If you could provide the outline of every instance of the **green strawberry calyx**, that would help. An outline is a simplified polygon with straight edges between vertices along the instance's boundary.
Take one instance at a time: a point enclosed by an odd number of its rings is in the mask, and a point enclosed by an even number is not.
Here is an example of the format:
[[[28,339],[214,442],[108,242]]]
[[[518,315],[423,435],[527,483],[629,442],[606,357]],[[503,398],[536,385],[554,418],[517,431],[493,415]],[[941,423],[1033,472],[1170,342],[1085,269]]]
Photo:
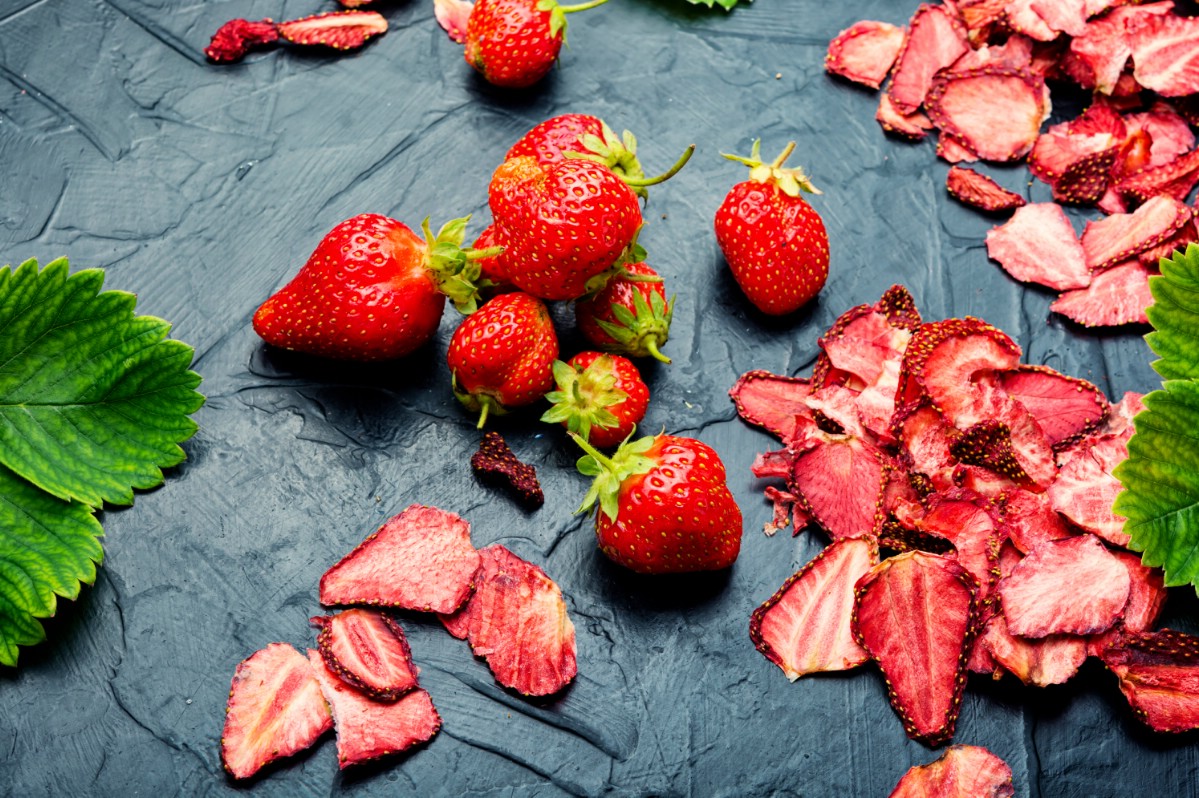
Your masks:
[[[627,129],[618,137],[613,129],[601,120],[602,137],[589,133],[584,135],[580,140],[585,152],[569,151],[563,154],[567,157],[592,161],[607,167],[623,179],[627,177],[634,180],[639,180],[645,177],[644,172],[636,153],[637,143],[635,136]],[[633,188],[635,194],[643,198],[647,195],[646,188],[639,186]]]
[[[550,37],[554,38],[561,35],[563,44],[567,45],[566,34],[567,21],[565,14],[588,10],[604,4],[609,0],[592,0],[574,5],[562,6],[555,0],[538,0],[536,7],[537,11],[550,11],[549,29]]]
[[[564,157],[576,159],[589,160],[609,167],[613,172],[618,177],[632,189],[635,194],[643,199],[647,197],[646,187],[665,182],[678,173],[687,163],[695,152],[695,144],[690,144],[672,166],[665,172],[652,177],[645,177],[638,162],[637,169],[640,174],[615,169],[602,157],[597,153],[566,152]],[[627,135],[632,143],[635,151],[636,143],[634,137],[626,131]],[[585,144],[589,137],[584,137]]]
[[[667,364],[672,362],[670,358],[662,353],[659,348],[668,340],[675,300],[673,295],[668,301],[656,292],[651,293],[648,300],[640,291],[632,292],[633,310],[618,302],[612,302],[611,311],[615,322],[596,318],[596,324],[616,342],[609,349],[634,357],[644,357],[648,356]],[[632,279],[636,275],[629,275],[624,279]]]
[[[477,310],[481,291],[492,283],[481,276],[480,260],[498,255],[503,251],[503,247],[492,247],[483,249],[463,248],[466,228],[471,216],[447,221],[434,236],[426,216],[421,225],[427,245],[426,267],[433,276],[439,291],[446,295],[460,313],[467,316]]]
[[[552,368],[557,390],[547,393],[545,398],[553,404],[541,417],[541,421],[549,423],[566,423],[568,431],[577,433],[583,438],[589,441],[592,428],[610,429],[619,425],[617,417],[607,409],[628,399],[628,393],[615,387],[617,376],[610,357],[606,355],[597,358],[584,369],[559,360],[554,362]]]
[[[479,414],[476,429],[483,429],[489,416],[499,416],[507,414],[508,410],[495,396],[485,392],[478,392],[474,393],[466,391],[459,387],[456,371],[451,374],[452,388],[454,395],[464,406],[468,411]]]
[[[774,161],[767,163],[762,160],[760,153],[760,139],[754,139],[749,158],[726,153],[721,153],[724,157],[750,167],[750,180],[756,182],[773,183],[788,196],[799,197],[803,191],[814,194],[822,193],[809,179],[801,167],[784,168],[783,164],[796,148],[796,142],[790,141],[782,152]]]
[[[612,522],[617,519],[620,492],[622,484],[631,477],[647,473],[657,465],[657,461],[645,454],[656,444],[657,436],[647,436],[635,441],[629,441],[635,432],[635,427],[626,439],[611,456],[605,456],[576,433],[568,433],[586,453],[577,462],[578,472],[594,479],[577,512],[585,512],[597,506]]]

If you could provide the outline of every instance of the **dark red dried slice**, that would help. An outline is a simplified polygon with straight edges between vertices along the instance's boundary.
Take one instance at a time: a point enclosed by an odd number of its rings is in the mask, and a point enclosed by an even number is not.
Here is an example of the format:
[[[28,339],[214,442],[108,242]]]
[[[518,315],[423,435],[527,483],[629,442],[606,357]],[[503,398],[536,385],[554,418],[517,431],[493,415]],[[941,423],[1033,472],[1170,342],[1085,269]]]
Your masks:
[[[334,724],[309,661],[292,646],[284,643],[271,643],[239,663],[233,676],[221,741],[221,757],[225,768],[236,779],[247,779],[271,762],[290,756],[310,746]]]
[[[388,27],[387,19],[377,12],[348,10],[321,13],[281,23],[278,27],[280,37],[294,44],[326,46],[338,50],[349,50],[361,47],[372,37],[385,33]]]
[[[985,211],[998,211],[1011,210],[1025,205],[1026,201],[1019,194],[1006,190],[991,178],[968,168],[955,165],[949,169],[947,176],[947,189],[950,195],[964,203]]]
[[[959,0],[956,4],[958,12],[967,28],[969,40],[974,47],[982,46],[994,38],[993,34],[1001,30],[1006,30],[1005,10],[1010,0]]]
[[[765,657],[780,667],[790,681],[815,672],[848,670],[867,661],[869,656],[854,639],[850,623],[854,605],[854,584],[879,562],[877,545],[869,538],[847,538],[834,541],[801,569],[786,580],[775,594],[753,612],[750,622],[750,638]]]
[[[806,403],[811,393],[810,381],[803,378],[776,375],[764,370],[755,370],[743,374],[731,388],[729,393],[741,418],[772,433],[784,442],[789,442],[794,436],[797,416],[811,417],[811,412]]]
[[[896,284],[886,290],[874,307],[877,312],[882,313],[893,327],[914,331],[922,322],[921,316],[916,306],[914,299],[905,286]]]
[[[1150,270],[1135,259],[1094,275],[1090,285],[1085,288],[1063,292],[1050,306],[1051,311],[1063,315],[1075,322],[1088,327],[1149,323],[1145,310],[1153,301],[1149,286]]]
[[[976,629],[977,614],[976,601],[977,585],[969,572],[951,558],[914,550],[882,561],[858,582],[853,624],[854,636],[878,664],[886,679],[890,700],[909,737],[934,746],[952,736],[966,679],[966,661]]]
[[[417,670],[413,665],[409,645],[401,628],[393,618],[382,612],[355,608],[334,615],[312,618],[313,623],[319,627],[318,648],[328,668],[346,683],[377,700],[393,701],[417,686]]]
[[[928,533],[908,527],[900,523],[888,521],[884,523],[880,529],[878,544],[880,548],[896,553],[902,553],[912,551],[922,551],[935,554],[950,555],[954,552],[954,546],[950,541],[938,535]]]
[[[1052,185],[1052,196],[1057,202],[1078,205],[1092,205],[1098,202],[1107,190],[1111,179],[1111,171],[1120,152],[1120,145],[1113,145],[1107,149],[1086,155],[1072,162]]]
[[[577,674],[575,631],[559,588],[539,567],[522,559],[501,545],[496,544],[482,549],[483,565],[475,592],[464,608],[442,620],[453,636],[467,639],[476,655],[485,658],[498,683],[525,695],[542,696],[560,692]]]
[[[979,155],[963,142],[943,129],[939,132],[936,152],[937,156],[951,164],[957,164],[963,162],[974,162],[979,160]]]
[[[1151,3],[1142,7],[1126,6],[1115,8],[1108,13],[1089,20],[1083,32],[1071,40],[1068,51],[1075,61],[1086,66],[1091,80],[1082,83],[1084,88],[1093,88],[1101,94],[1113,94],[1132,52],[1133,47],[1130,32],[1142,24],[1145,17],[1154,14],[1172,13],[1173,4],[1169,3]],[[1082,76],[1075,73],[1076,79]]]
[[[950,746],[939,759],[926,765],[912,767],[902,778],[888,798],[1012,798],[1015,794],[1010,767],[1001,759],[982,747],[965,745]]]
[[[1030,487],[1032,481],[1019,461],[1013,448],[1010,428],[1000,420],[988,419],[973,424],[955,436],[950,445],[950,454],[963,464],[981,467],[1005,478],[1007,482]]]
[[[861,20],[842,31],[830,42],[825,59],[825,70],[854,82],[877,89],[890,71],[904,43],[905,29],[885,22]]]
[[[986,235],[986,244],[989,257],[997,262],[1014,278],[1022,282],[1032,282],[1059,290],[1085,287],[1090,283],[1091,275],[1086,263],[1085,253],[1070,221],[1061,207],[1055,203],[1034,203],[1018,209],[1009,221],[988,231]]]
[[[882,499],[888,479],[884,455],[865,438],[848,435],[826,435],[816,446],[795,458],[790,483],[793,490],[803,496],[814,520],[834,538],[856,537],[873,534],[882,520]]]
[[[1047,495],[1054,509],[1077,526],[1119,546],[1127,546],[1130,538],[1124,531],[1124,519],[1112,513],[1112,503],[1123,486],[1111,474],[1116,465],[1127,457],[1127,435],[1096,434],[1086,438],[1059,454],[1060,469],[1057,478],[1047,491]]]
[[[1055,635],[1033,640],[1012,635],[1008,630],[1004,616],[1000,612],[990,620],[980,639],[980,644],[984,646],[995,662],[1026,684],[1042,687],[1058,684],[1063,684],[1075,675],[1088,656],[1087,638],[1070,635]]]
[[[955,424],[961,429],[976,424],[1001,424],[1007,428],[1012,453],[1018,466],[1033,485],[1043,489],[1053,482],[1056,476],[1056,468],[1052,447],[1037,421],[1022,404],[1010,396],[996,384],[994,372],[978,374],[973,391],[968,394],[958,410]],[[1019,477],[1013,472],[1005,476],[1014,481]]]
[[[336,734],[339,765],[342,769],[400,753],[435,736],[441,726],[441,720],[427,692],[419,688],[412,690],[394,702],[379,701],[371,698],[343,681],[327,667],[320,653],[310,648],[308,658],[320,684],[320,689],[331,710]]]
[[[432,507],[413,505],[389,520],[322,576],[320,583],[320,602],[326,605],[364,604],[443,613],[454,612],[470,595],[482,559],[471,544],[469,524],[457,515]]]
[[[1006,163],[1021,158],[1031,150],[1038,137],[1041,126],[1049,112],[1044,79],[1026,69],[982,67],[977,69],[945,72],[937,76],[928,92],[926,107],[929,117],[936,126],[962,142],[982,160]]]
[[[1199,92],[1199,19],[1171,14],[1149,16],[1132,31],[1130,44],[1133,64],[1133,76],[1140,85],[1164,97],[1182,97]]]
[[[1093,271],[1102,271],[1133,258],[1138,254],[1171,238],[1192,218],[1191,210],[1185,204],[1166,196],[1155,196],[1131,214],[1114,214],[1102,219],[1088,221],[1080,238],[1088,267]]]
[[[1199,728],[1199,638],[1170,630],[1163,630],[1155,633],[1129,634],[1118,644],[1107,649],[1102,656],[1104,662],[1119,680],[1120,688],[1137,717],[1156,732],[1182,732]]]
[[[1130,582],[1128,571],[1092,534],[1041,543],[1013,568],[1011,574],[999,581],[998,590],[1010,632],[1023,637],[1038,638],[1059,634],[1091,634],[1108,630],[1120,616],[1129,598]]]
[[[967,52],[950,67],[955,71],[987,66],[1010,68],[1029,68],[1033,62],[1033,41],[1028,37],[1018,34],[1013,34],[1002,44],[984,44]]]
[[[899,110],[888,93],[881,93],[879,97],[879,102],[875,117],[884,131],[902,136],[915,141],[923,139],[933,127],[931,120],[922,112],[918,110],[906,114]]]
[[[919,6],[910,21],[904,43],[896,62],[888,92],[897,110],[903,114],[910,114],[918,110],[924,102],[936,73],[952,64],[969,49],[964,28],[959,19],[944,7],[925,3]]]
[[[1004,534],[1020,552],[1027,553],[1043,542],[1062,539],[1078,534],[1067,526],[1060,515],[1052,506],[1044,493],[1036,493],[1020,488],[1012,488],[1001,493],[995,500]]]
[[[234,19],[227,22],[219,28],[204,51],[209,59],[217,63],[232,63],[240,60],[252,50],[276,42],[280,36],[277,24],[268,18],[257,21]]]
[[[519,460],[499,432],[489,431],[485,433],[478,449],[471,457],[471,466],[475,473],[488,479],[495,479],[516,493],[522,504],[529,508],[536,508],[544,505],[544,494],[539,482],[535,467]]]
[[[996,374],[999,387],[1026,408],[1036,420],[1051,445],[1055,447],[1071,442],[1094,429],[1106,419],[1110,405],[1102,391],[1088,381],[1066,375],[1046,366],[1022,365],[1017,368]]]

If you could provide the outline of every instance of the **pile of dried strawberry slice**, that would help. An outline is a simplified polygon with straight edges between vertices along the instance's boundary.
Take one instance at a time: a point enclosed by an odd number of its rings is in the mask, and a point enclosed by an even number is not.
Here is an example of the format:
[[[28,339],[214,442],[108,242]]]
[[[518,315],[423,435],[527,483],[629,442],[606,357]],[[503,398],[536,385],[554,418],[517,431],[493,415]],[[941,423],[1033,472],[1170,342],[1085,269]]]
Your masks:
[[[1094,385],[1043,366],[1020,364],[1021,350],[1009,336],[975,317],[923,323],[906,288],[894,286],[875,304],[851,308],[820,340],[821,351],[810,379],[752,371],[742,376],[730,392],[741,417],[776,434],[786,447],[757,457],[753,474],[784,481],[765,490],[775,509],[767,534],[791,523],[797,531],[810,523],[826,531],[833,542],[753,613],[749,631],[756,646],[792,680],[809,673],[848,669],[873,659],[885,676],[893,705],[910,736],[933,745],[951,738],[968,672],[1015,676],[1028,685],[1058,684],[1070,679],[1089,655],[1101,658],[1115,674],[1137,713],[1154,729],[1174,731],[1199,727],[1199,639],[1173,632],[1151,632],[1166,597],[1161,574],[1124,549],[1129,542],[1111,505],[1121,486],[1110,472],[1126,455],[1141,397],[1131,392],[1114,405]]]
[[[222,761],[233,778],[248,779],[265,765],[308,748],[332,727],[336,729],[338,757],[342,768],[398,753],[433,738],[442,722],[428,693],[418,687],[418,671],[402,628],[388,610],[436,612],[453,636],[467,639],[476,655],[485,658],[499,683],[524,695],[545,696],[561,691],[577,673],[574,629],[558,586],[538,567],[496,544],[477,551],[471,544],[469,524],[454,513],[415,504],[389,520],[322,576],[319,601],[326,606],[357,605],[335,614],[311,619],[319,631],[316,648],[303,655],[287,643],[271,643],[239,664],[233,678],[221,744]]]

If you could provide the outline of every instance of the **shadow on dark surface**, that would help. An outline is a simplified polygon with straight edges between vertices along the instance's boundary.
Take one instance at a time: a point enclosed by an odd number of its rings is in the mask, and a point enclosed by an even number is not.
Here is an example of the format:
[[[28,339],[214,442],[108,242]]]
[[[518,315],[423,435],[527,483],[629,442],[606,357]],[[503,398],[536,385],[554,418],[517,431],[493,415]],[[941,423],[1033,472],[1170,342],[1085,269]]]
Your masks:
[[[592,554],[592,563],[602,596],[610,606],[632,608],[644,612],[666,612],[698,608],[719,599],[732,577],[732,568],[711,572],[652,575],[636,573],[611,561],[597,547]]]

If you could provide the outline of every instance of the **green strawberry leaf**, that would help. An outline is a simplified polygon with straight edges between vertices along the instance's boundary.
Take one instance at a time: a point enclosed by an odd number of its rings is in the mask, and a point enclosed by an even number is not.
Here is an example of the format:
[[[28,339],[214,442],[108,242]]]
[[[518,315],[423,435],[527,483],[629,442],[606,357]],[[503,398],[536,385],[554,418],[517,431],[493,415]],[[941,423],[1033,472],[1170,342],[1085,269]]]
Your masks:
[[[730,10],[738,4],[739,0],[687,0],[687,2],[696,5],[703,5],[709,7],[719,6],[727,10]]]
[[[181,462],[185,454],[178,444],[195,433],[197,424],[188,416],[200,407],[204,398],[194,390],[201,378],[189,369],[194,350],[181,342],[165,339],[171,325],[159,318],[133,315],[135,296],[122,291],[101,291],[104,273],[96,268],[69,274],[67,261],[59,258],[40,270],[34,259],[0,273],[0,385],[0,463],[59,499],[81,501],[91,506],[133,503],[132,489],[148,489],[162,483],[161,469]]]
[[[1160,261],[1161,276],[1150,277],[1150,283],[1155,302],[1145,311],[1154,330],[1145,337],[1149,346],[1160,359],[1151,364],[1164,380],[1199,378],[1199,247],[1191,243],[1186,249]]]

